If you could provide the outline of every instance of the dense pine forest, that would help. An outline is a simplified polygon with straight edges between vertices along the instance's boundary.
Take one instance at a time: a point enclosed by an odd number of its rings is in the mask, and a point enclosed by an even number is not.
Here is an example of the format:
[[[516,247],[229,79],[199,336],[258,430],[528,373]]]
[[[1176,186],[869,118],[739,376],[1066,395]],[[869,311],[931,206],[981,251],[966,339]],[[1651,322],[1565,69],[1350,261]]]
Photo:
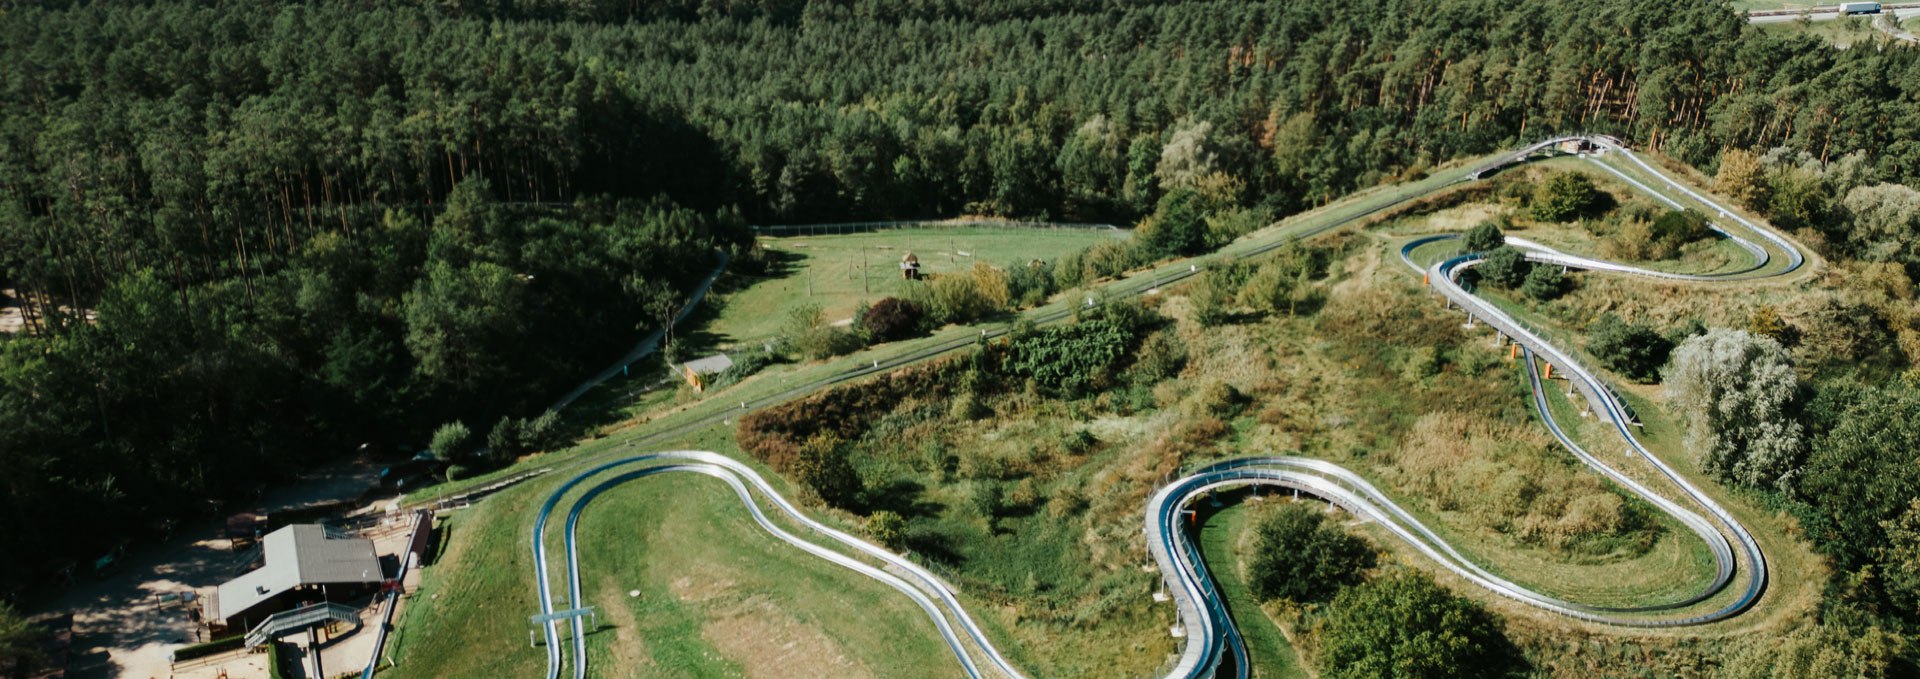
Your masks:
[[[570,384],[614,357],[728,252],[752,266],[749,224],[976,214],[1132,223],[1181,191],[1201,190],[1225,205],[1282,217],[1364,187],[1417,176],[1434,164],[1566,131],[1603,131],[1715,172],[1726,148],[1750,150],[1751,203],[1786,227],[1821,236],[1835,254],[1917,266],[1913,221],[1861,233],[1843,197],[1879,182],[1920,183],[1920,49],[1835,49],[1814,40],[1759,34],[1724,3],[1557,2],[1523,11],[1503,0],[1297,2],[955,1],[288,2],[55,2],[0,12],[0,277],[27,315],[26,332],[0,338],[0,513],[11,519],[0,549],[23,557],[0,562],[0,595],[16,595],[164,519],[208,514],[211,501],[243,502],[250,489],[371,441],[411,450],[439,423],[533,416]],[[1883,503],[1838,519],[1848,565],[1873,561],[1873,526],[1905,508]],[[1836,411],[1818,430],[1861,432]]]

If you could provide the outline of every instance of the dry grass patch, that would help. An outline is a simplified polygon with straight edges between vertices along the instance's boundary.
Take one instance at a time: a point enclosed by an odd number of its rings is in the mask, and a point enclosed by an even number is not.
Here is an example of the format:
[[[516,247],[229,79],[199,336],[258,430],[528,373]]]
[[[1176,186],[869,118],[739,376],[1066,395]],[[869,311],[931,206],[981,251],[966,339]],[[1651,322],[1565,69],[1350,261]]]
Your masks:
[[[833,677],[859,679],[876,676],[871,669],[849,655],[839,644],[812,625],[795,617],[767,598],[756,596],[729,607],[705,624],[701,634],[706,641],[742,667],[746,676],[756,679],[785,679],[791,677]]]

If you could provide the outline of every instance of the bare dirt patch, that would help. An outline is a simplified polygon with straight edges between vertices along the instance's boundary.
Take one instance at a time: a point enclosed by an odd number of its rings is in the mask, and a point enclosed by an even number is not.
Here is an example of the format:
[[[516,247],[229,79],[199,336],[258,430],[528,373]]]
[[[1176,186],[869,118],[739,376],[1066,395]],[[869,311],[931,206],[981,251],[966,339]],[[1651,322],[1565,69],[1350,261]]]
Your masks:
[[[703,577],[681,577],[674,580],[668,587],[675,598],[688,603],[704,603],[724,597],[732,591],[736,583],[732,578],[714,575]]]
[[[608,650],[613,660],[612,666],[624,669],[633,675],[645,675],[652,666],[652,659],[644,639],[640,633],[640,622],[632,606],[612,605],[604,608],[616,619],[612,620],[614,641],[609,645]],[[601,590],[620,590],[619,584],[612,576],[602,578]]]
[[[765,597],[755,596],[725,610],[704,627],[703,636],[709,643],[743,668],[747,676],[758,679],[782,679],[799,676],[834,677],[852,679],[875,677],[871,670],[848,655],[840,645],[817,628],[788,614]]]

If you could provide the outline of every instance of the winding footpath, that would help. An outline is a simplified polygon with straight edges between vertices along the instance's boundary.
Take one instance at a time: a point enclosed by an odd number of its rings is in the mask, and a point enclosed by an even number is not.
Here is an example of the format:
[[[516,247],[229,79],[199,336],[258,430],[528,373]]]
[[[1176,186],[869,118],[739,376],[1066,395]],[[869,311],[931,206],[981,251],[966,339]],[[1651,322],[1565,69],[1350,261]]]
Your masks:
[[[1720,504],[1641,444],[1632,412],[1598,376],[1497,306],[1474,295],[1460,278],[1482,260],[1479,252],[1453,256],[1423,268],[1414,262],[1416,249],[1452,235],[1417,238],[1401,247],[1401,258],[1453,307],[1464,310],[1469,323],[1483,323],[1523,350],[1536,410],[1552,433],[1578,460],[1679,523],[1705,543],[1715,562],[1714,578],[1696,592],[1638,606],[1598,606],[1561,599],[1503,578],[1467,557],[1359,474],[1328,461],[1284,456],[1247,457],[1208,465],[1157,490],[1146,507],[1143,528],[1148,547],[1179,614],[1178,633],[1187,639],[1166,677],[1248,676],[1250,664],[1245,646],[1185,524],[1187,505],[1217,490],[1255,485],[1287,488],[1314,495],[1375,523],[1449,571],[1497,595],[1556,614],[1595,623],[1640,628],[1677,627],[1710,623],[1741,614],[1756,603],[1767,585],[1766,557],[1745,527]],[[779,540],[897,590],[926,612],[966,676],[1024,679],[967,612],[950,586],[913,561],[808,517],[750,467],[725,455],[698,450],[641,454],[608,461],[578,473],[553,491],[534,519],[531,548],[550,679],[558,679],[568,665],[577,679],[588,676],[584,604],[575,531],[582,512],[600,494],[624,483],[670,474],[694,474],[717,478],[731,488],[758,525]],[[1753,256],[1752,264],[1741,270],[1709,275],[1669,273],[1570,255],[1521,239],[1508,239],[1536,264],[1676,280],[1749,280],[1792,273],[1805,263],[1804,255],[1791,241],[1693,192],[1608,137],[1561,137],[1523,148],[1470,171],[1460,181],[1476,180],[1571,141],[1632,164],[1627,172],[1587,155],[1587,159],[1677,209],[1708,209],[1715,230]],[[1569,397],[1621,438],[1632,455],[1680,492],[1672,500],[1586,451],[1554,420],[1538,364],[1546,363],[1569,381]],[[546,530],[557,509],[571,496],[563,535],[567,598],[556,602],[549,572]],[[567,662],[561,625],[570,626],[572,662]],[[1629,174],[1637,173],[1683,197],[1679,200]],[[812,539],[796,534],[788,525],[804,530]]]

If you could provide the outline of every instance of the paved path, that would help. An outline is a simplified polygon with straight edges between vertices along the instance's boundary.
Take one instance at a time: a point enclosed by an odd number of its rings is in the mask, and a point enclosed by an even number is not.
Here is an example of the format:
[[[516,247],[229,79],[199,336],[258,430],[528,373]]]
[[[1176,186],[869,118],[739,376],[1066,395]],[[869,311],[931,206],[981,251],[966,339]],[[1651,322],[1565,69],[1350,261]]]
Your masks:
[[[1914,17],[1920,17],[1920,5],[1886,5],[1882,14],[1872,15],[1854,15],[1869,21],[1873,28],[1899,40],[1920,44],[1920,37],[1903,28],[1891,28],[1883,24],[1885,16],[1890,16],[1894,19],[1901,22]],[[1804,18],[1811,21],[1829,21],[1841,18],[1840,14],[1832,7],[1825,7],[1823,11],[1799,12],[1786,12],[1749,15],[1748,22],[1754,24],[1774,24],[1798,21]]]
[[[601,384],[626,371],[628,366],[653,353],[659,346],[665,336],[665,328],[660,328],[645,336],[625,355],[611,366],[582,383],[551,406],[550,410],[559,411]],[[673,320],[677,326],[695,311],[720,275],[724,272],[730,258],[722,251],[713,250],[718,262],[708,275],[691,293],[687,302]]]

